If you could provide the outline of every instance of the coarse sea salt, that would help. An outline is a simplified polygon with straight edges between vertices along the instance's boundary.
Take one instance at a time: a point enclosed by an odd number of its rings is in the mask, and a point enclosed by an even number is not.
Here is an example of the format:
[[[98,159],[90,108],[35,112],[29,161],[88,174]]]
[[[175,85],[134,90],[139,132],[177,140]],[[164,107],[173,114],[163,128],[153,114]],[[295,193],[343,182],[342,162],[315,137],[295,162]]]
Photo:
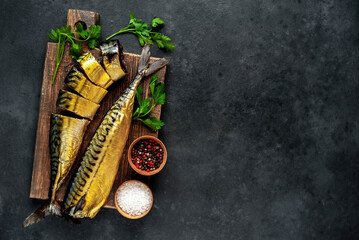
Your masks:
[[[119,207],[125,212],[133,216],[137,216],[141,215],[147,211],[151,207],[152,201],[152,194],[146,186],[145,184],[137,182],[128,182],[121,186],[122,187],[118,190],[117,197],[117,202]]]

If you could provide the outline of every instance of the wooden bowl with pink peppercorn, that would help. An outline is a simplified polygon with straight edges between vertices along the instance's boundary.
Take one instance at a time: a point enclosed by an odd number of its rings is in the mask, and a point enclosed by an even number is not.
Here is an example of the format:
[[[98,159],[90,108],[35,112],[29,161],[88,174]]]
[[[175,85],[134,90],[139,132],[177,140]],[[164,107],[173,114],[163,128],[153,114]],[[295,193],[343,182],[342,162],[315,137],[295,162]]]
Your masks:
[[[145,176],[150,176],[156,174],[162,170],[166,163],[167,159],[167,151],[164,144],[157,138],[152,136],[146,136],[142,136],[133,141],[130,146],[127,153],[128,161],[132,169],[138,173]]]

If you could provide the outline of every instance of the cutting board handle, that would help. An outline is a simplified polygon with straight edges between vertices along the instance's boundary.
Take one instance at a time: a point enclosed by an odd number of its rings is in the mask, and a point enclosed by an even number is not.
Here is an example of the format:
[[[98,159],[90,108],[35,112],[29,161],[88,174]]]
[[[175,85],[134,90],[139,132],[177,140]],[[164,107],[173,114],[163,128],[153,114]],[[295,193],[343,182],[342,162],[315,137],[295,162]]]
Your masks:
[[[72,30],[76,29],[76,24],[80,21],[84,22],[87,26],[88,27],[91,25],[98,25],[100,21],[100,14],[92,11],[87,11],[74,9],[70,9],[68,10],[67,19],[67,25],[70,25],[72,28]]]

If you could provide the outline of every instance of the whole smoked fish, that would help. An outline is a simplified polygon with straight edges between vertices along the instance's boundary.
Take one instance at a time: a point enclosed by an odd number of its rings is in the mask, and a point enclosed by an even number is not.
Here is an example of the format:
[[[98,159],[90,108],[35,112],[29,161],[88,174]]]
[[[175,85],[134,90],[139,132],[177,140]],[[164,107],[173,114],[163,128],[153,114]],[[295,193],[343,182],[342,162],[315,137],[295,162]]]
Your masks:
[[[64,206],[64,212],[74,218],[95,217],[108,198],[118,170],[121,157],[128,137],[132,119],[132,115],[136,90],[144,76],[150,75],[164,66],[169,63],[170,59],[166,58],[158,60],[150,65],[148,64],[150,56],[150,45],[146,44],[143,49],[140,59],[137,76],[110,109],[105,116],[102,121],[88,146],[77,172],[65,201]]]
[[[53,215],[62,216],[61,208],[55,199],[57,192],[63,181],[69,172],[75,160],[82,141],[83,136],[89,123],[89,121],[85,119],[80,119],[64,116],[57,114],[51,114],[50,133],[50,146],[51,168],[51,181],[49,195],[49,199],[46,203],[25,219],[23,226],[26,227],[38,222],[48,215]]]

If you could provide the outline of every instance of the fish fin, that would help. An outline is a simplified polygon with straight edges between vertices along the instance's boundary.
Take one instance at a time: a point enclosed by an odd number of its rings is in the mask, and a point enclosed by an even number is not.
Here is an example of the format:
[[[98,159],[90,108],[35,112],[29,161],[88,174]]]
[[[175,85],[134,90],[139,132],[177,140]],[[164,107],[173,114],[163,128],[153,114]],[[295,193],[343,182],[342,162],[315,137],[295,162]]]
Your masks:
[[[140,73],[142,73],[147,69],[149,60],[150,58],[150,44],[147,42],[144,46],[141,53],[140,60],[137,72]]]
[[[82,196],[78,202],[75,207],[74,212],[75,213],[80,210],[82,210],[84,207],[86,202],[85,197],[87,195],[83,195],[85,196]]]
[[[31,225],[39,222],[45,218],[46,216],[51,215],[62,216],[62,215],[59,204],[55,201],[50,202],[49,200],[34,212],[27,217],[23,223],[23,227],[27,227]]]
[[[149,65],[149,66],[145,71],[145,72],[144,76],[148,76],[152,74],[160,69],[166,65],[171,61],[171,58],[167,57],[169,58],[163,58],[154,62]]]
[[[85,196],[87,195],[85,195],[80,198],[80,199],[77,203],[77,204],[64,209],[63,208],[63,213],[67,216],[69,217],[74,216],[77,211],[81,211],[84,208],[86,200],[85,201]],[[71,220],[70,217],[69,219]]]

